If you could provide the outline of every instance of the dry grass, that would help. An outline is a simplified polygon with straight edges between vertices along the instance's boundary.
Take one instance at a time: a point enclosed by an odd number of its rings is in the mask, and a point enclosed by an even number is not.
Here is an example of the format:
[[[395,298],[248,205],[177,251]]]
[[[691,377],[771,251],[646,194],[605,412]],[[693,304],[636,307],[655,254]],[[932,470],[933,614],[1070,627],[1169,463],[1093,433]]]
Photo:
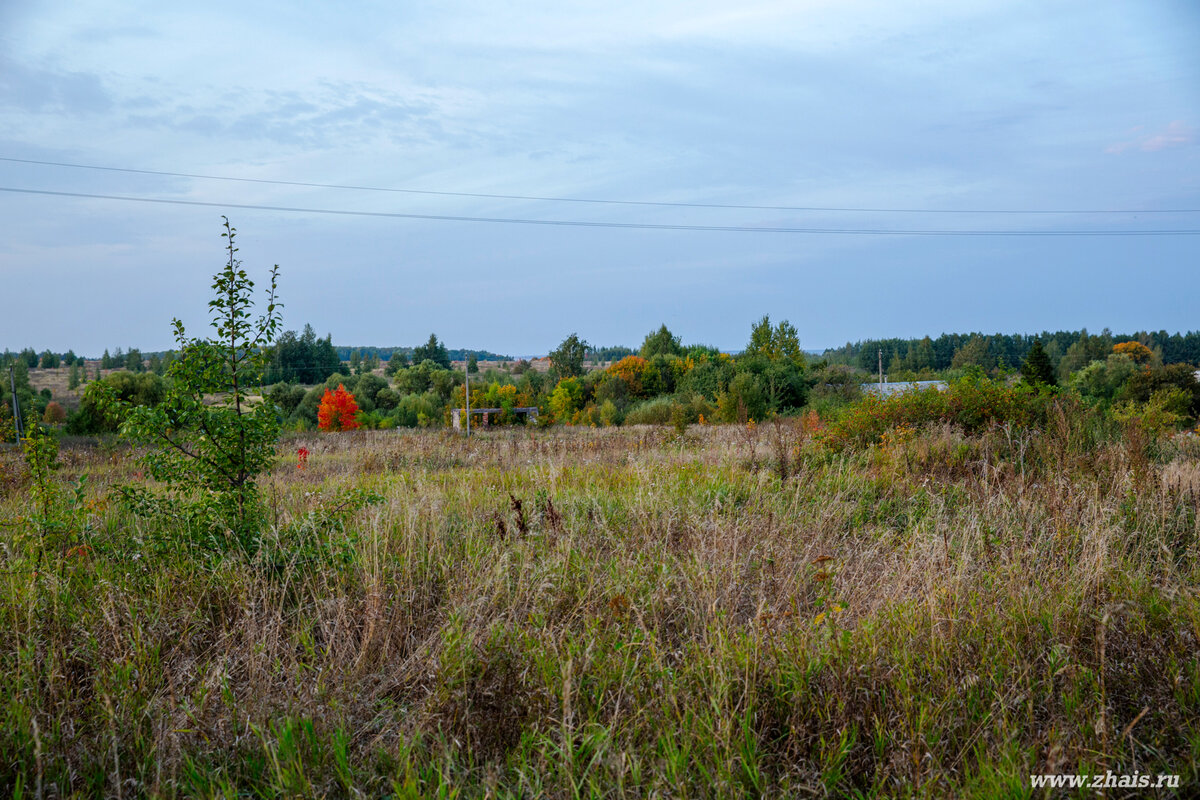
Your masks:
[[[88,548],[32,574],[39,542],[29,521],[3,526],[0,574],[0,789],[119,796],[199,794],[464,796],[739,796],[986,797],[1026,795],[1032,772],[1175,772],[1194,783],[1200,754],[1200,606],[1196,597],[1198,458],[1185,443],[1145,454],[1119,441],[1091,443],[1066,419],[1064,430],[1044,435],[998,430],[968,438],[951,428],[917,431],[866,450],[830,455],[795,425],[692,427],[684,438],[652,428],[488,432],[470,441],[434,432],[301,435],[281,443],[279,465],[263,487],[276,524],[258,557],[212,560],[160,545],[164,530],[102,501],[108,487],[138,478],[128,451],[101,448],[66,452],[60,478],[91,474]],[[293,523],[346,487],[369,487],[386,497],[345,528],[297,534]],[[4,517],[27,515],[28,476],[12,452],[0,454]],[[294,467],[299,446],[311,451],[305,471]]]

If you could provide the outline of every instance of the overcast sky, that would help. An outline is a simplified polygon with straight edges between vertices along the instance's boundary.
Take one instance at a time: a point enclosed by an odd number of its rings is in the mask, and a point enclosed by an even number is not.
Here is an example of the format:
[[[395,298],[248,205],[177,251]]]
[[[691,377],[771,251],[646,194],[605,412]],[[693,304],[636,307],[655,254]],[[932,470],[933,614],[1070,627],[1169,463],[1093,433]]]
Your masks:
[[[419,215],[775,229],[1071,232],[1200,229],[1200,213],[975,213],[983,211],[1150,211],[1200,209],[1200,4],[1191,1],[937,2],[443,2],[435,4],[164,3],[0,1],[0,157],[161,172],[449,193],[383,192],[166,176],[0,161],[0,187],[212,203],[172,205],[0,191],[0,349],[168,348],[173,316],[202,333],[212,274],[222,266],[221,213],[238,227],[243,264],[257,278],[278,262],[287,329],[309,323],[341,344],[411,345],[435,332],[449,345],[518,354],[545,353],[573,331],[594,344],[631,344],[663,322],[686,341],[740,349],[757,317],[791,320],[809,349],[870,337],[965,331],[1200,329],[1200,236],[933,236],[552,226],[239,209],[234,204]],[[465,197],[461,193],[691,204],[956,211],[949,213],[712,208]]]

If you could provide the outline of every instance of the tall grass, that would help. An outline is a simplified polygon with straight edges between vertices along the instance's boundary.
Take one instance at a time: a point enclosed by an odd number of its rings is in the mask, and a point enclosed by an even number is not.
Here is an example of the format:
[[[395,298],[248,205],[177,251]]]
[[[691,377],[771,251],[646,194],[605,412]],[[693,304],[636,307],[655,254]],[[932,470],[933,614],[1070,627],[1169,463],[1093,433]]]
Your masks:
[[[125,450],[65,449],[60,481],[91,473],[87,544],[34,570],[41,545],[29,522],[29,474],[14,452],[0,454],[0,547],[0,791],[13,794],[136,796],[683,796],[997,797],[1026,795],[1030,772],[1181,772],[1185,786],[1200,777],[1200,607],[1196,593],[1200,451],[1189,441],[1135,442],[1064,410],[1040,429],[992,426],[970,436],[949,425],[894,429],[877,444],[832,450],[798,424],[690,427],[684,436],[648,428],[490,431],[468,442],[437,431],[301,436],[281,443],[279,462],[265,488],[275,525],[255,559],[214,557],[173,544],[172,535],[104,500],[110,486],[139,479]],[[340,526],[319,513],[353,487],[385,497]],[[304,471],[295,466],[299,446],[311,452]]]

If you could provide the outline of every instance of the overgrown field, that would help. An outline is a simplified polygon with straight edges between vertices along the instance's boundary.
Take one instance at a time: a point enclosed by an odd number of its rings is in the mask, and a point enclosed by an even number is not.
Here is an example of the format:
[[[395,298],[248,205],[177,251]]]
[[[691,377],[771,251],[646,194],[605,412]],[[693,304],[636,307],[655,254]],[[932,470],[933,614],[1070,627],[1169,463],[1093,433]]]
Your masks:
[[[691,426],[685,434],[647,427],[487,431],[468,442],[441,432],[374,432],[285,438],[264,489],[272,527],[257,553],[217,556],[180,540],[167,524],[135,517],[109,498],[112,486],[142,481],[134,452],[113,446],[64,445],[53,481],[66,487],[86,471],[88,483],[55,499],[67,509],[50,526],[19,451],[0,451],[0,793],[24,796],[255,796],[1027,797],[1030,773],[1179,773],[1185,787],[1200,780],[1200,602],[1197,597],[1200,448],[1189,435],[1156,441],[1097,429],[1094,420],[1059,413],[1041,433],[995,426],[970,435],[948,426],[895,429],[877,443],[830,449],[799,421],[751,426]],[[341,522],[335,506],[350,488],[383,497]]]

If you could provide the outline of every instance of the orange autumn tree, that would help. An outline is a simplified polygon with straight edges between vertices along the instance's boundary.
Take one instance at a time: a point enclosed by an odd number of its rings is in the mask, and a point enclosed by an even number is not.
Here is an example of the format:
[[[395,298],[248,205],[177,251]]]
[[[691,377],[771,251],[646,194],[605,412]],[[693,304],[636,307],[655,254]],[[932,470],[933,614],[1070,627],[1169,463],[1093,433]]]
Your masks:
[[[1136,341],[1129,341],[1115,345],[1112,351],[1116,354],[1123,354],[1129,356],[1135,363],[1142,364],[1148,364],[1153,358],[1153,353],[1148,347],[1141,343]]]
[[[637,355],[629,355],[608,367],[607,372],[611,375],[624,380],[628,387],[631,395],[635,397],[642,397],[646,392],[646,386],[650,373],[653,368],[647,360]]]
[[[359,425],[357,418],[358,407],[352,394],[348,393],[344,385],[340,384],[334,393],[327,389],[322,399],[318,412],[318,419],[319,429],[325,431],[345,431],[357,429]]]

